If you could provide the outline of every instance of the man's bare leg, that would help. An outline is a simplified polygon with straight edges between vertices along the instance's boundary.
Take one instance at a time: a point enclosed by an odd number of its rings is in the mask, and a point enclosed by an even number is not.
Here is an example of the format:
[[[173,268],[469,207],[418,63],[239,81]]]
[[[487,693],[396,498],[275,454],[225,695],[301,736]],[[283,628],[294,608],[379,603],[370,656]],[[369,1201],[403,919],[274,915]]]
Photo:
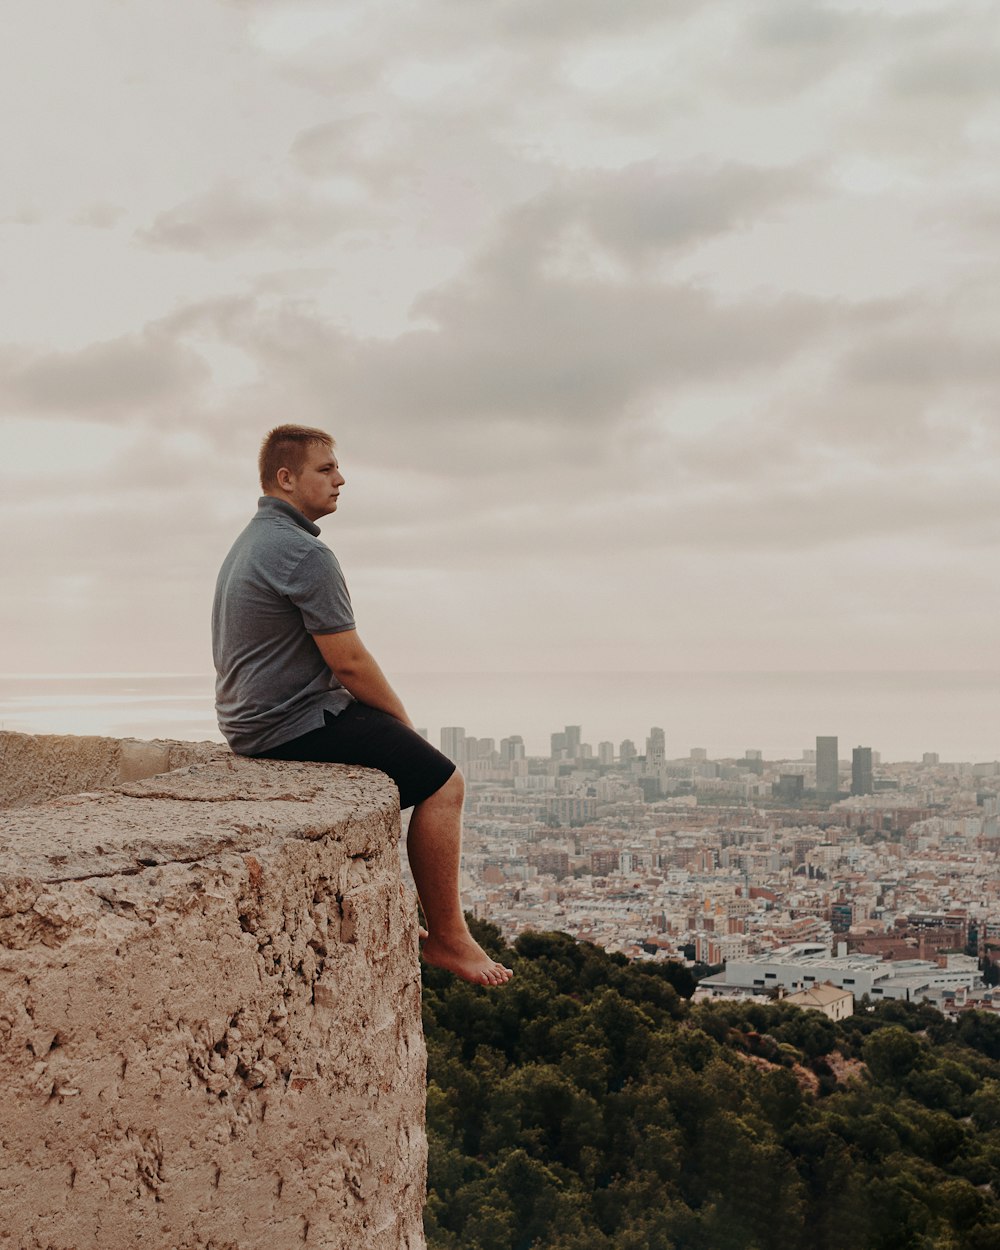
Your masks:
[[[430,964],[444,968],[473,983],[484,985],[501,985],[511,978],[513,972],[489,957],[470,934],[461,906],[459,892],[462,808],[464,800],[464,778],[457,770],[440,789],[413,809],[407,836],[408,859],[428,928],[428,935],[422,945],[423,958]]]

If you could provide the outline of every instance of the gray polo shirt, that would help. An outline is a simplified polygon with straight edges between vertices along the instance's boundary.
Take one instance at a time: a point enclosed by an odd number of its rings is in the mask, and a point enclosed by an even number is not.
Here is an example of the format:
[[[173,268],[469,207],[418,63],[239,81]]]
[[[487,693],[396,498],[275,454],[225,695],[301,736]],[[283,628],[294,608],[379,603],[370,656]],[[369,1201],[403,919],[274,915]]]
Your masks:
[[[320,529],[285,501],[264,495],[259,501],[258,511],[226,556],[217,580],[212,617],[213,653],[216,669],[216,707],[220,728],[235,753],[252,755],[274,747],[324,725],[324,710],[337,715],[353,700],[351,694],[332,675],[311,635],[339,633],[355,627],[350,599],[339,563],[330,549],[319,540]]]

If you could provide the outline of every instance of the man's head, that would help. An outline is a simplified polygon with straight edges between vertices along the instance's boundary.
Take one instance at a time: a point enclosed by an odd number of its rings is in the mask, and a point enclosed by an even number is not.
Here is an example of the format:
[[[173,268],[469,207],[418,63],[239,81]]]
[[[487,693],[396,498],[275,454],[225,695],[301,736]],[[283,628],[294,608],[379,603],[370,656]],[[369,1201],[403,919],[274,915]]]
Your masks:
[[[285,500],[313,522],[336,510],[339,491],[345,480],[339,470],[332,437],[323,430],[295,425],[281,425],[271,430],[263,440],[259,455],[259,468],[262,491],[267,495]]]

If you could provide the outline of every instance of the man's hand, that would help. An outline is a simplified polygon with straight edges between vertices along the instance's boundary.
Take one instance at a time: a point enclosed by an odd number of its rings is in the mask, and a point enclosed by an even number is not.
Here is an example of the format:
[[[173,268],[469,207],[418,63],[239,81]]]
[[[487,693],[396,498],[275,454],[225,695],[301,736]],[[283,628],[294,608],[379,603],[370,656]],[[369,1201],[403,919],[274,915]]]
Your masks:
[[[317,634],[312,636],[324,660],[338,681],[359,701],[388,713],[413,729],[412,723],[400,699],[391,686],[374,658],[361,641],[355,629],[331,634]]]

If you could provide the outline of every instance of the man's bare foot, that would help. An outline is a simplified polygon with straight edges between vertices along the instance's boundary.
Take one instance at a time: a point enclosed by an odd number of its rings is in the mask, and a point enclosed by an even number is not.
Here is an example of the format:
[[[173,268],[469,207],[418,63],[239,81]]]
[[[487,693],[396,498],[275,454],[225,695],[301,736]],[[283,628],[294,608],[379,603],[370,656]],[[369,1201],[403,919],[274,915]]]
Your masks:
[[[496,986],[505,984],[513,975],[512,970],[493,960],[470,935],[450,941],[436,938],[430,934],[423,942],[422,953],[426,963],[445,969],[474,984]]]

